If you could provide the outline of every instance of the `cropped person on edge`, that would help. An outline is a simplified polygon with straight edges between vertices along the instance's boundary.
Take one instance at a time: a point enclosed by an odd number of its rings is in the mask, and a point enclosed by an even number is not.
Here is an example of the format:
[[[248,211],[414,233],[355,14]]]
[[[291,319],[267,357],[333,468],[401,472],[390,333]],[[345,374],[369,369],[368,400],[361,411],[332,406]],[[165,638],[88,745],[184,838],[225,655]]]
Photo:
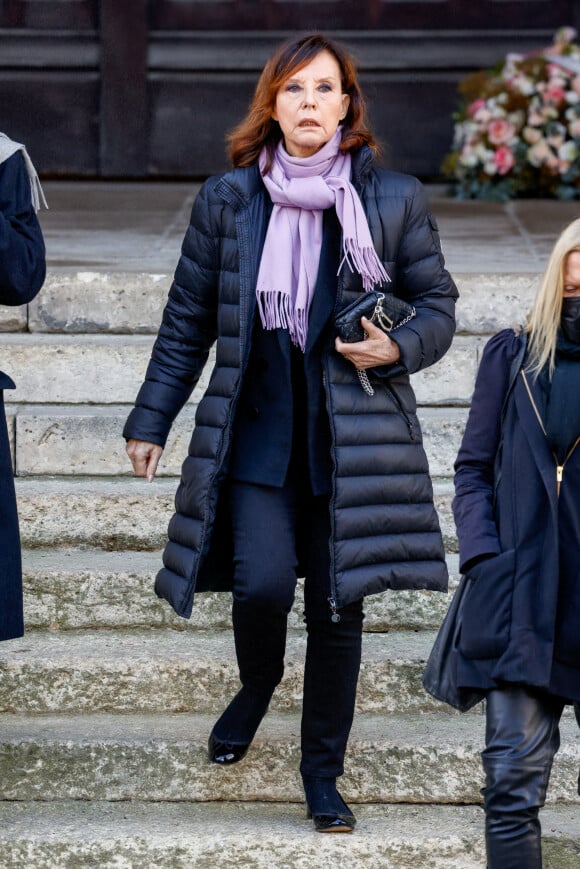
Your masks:
[[[208,758],[221,765],[243,759],[283,673],[288,613],[293,605],[297,576],[305,576],[306,655],[301,740],[301,769],[308,808],[319,831],[351,831],[356,820],[336,789],[352,723],[360,661],[364,595],[390,588],[446,588],[447,578],[442,541],[408,375],[439,360],[448,349],[454,332],[455,286],[444,268],[435,221],[428,213],[423,190],[414,178],[378,169],[374,163],[375,141],[365,122],[364,104],[353,61],[345,49],[318,33],[286,42],[265,65],[247,116],[229,137],[233,170],[207,181],[197,199],[146,377],[124,430],[136,474],[152,479],[172,422],[189,396],[217,338],[216,364],[198,410],[156,589],[182,617],[190,617],[195,591],[233,589],[233,626],[242,688],[211,730]],[[335,312],[390,276],[389,289],[416,307],[416,318],[393,333],[393,339],[365,320],[368,341],[335,345]],[[364,393],[355,368],[368,368],[375,395]]]
[[[454,511],[459,538],[461,571],[473,581],[464,602],[459,643],[458,686],[483,689],[486,694],[486,745],[482,757],[486,780],[484,795],[488,865],[492,869],[538,869],[542,866],[539,810],[544,804],[553,758],[559,747],[559,722],[564,706],[580,700],[580,219],[566,227],[554,247],[524,331],[503,330],[488,342],[482,357],[467,426],[456,464]]]
[[[46,266],[44,241],[36,214],[41,199],[45,202],[36,173],[24,146],[11,140],[0,132],[0,304],[14,306],[26,304],[35,297],[44,282]],[[22,636],[24,631],[23,618],[21,560],[17,510],[10,450],[5,416],[3,390],[16,388],[10,376],[0,371],[0,641]]]

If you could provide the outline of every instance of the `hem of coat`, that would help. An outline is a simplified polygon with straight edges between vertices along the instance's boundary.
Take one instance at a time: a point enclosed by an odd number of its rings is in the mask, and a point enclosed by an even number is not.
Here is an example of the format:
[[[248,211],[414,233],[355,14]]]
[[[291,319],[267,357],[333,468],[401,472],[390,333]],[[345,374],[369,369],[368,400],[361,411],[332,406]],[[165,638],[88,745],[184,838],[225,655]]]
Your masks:
[[[155,592],[158,597],[167,601],[179,617],[190,619],[192,613],[195,590],[191,591],[191,581],[170,571],[165,567],[158,572],[155,582]],[[179,594],[175,593],[176,584],[179,588]]]
[[[24,636],[24,626],[22,625],[17,628],[11,629],[4,631],[0,631],[0,642],[8,641],[20,638]]]

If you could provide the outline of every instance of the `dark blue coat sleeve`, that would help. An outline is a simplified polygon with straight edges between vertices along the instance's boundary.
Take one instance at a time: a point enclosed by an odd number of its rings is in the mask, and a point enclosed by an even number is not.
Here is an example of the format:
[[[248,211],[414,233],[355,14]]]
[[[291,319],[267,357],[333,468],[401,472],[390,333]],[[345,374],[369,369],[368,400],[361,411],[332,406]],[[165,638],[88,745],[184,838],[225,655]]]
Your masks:
[[[164,446],[173,421],[191,394],[199,378],[217,334],[217,291],[219,267],[217,234],[212,231],[210,213],[207,196],[208,181],[197,196],[193,208],[190,223],[183,242],[181,254],[143,384],[137,396],[136,403],[124,426],[123,435],[127,440],[133,438]]]
[[[453,502],[453,509],[459,542],[460,568],[463,572],[469,562],[484,555],[493,555],[502,552],[494,515],[494,465],[501,438],[502,411],[509,386],[511,365],[519,349],[519,339],[513,330],[502,330],[488,342],[482,355],[467,423],[462,442],[455,464],[455,496]]]
[[[15,306],[25,304],[33,299],[39,291],[44,281],[46,271],[44,242],[40,226],[31,201],[30,181],[21,152],[17,152],[7,160],[0,164],[0,304]]]
[[[405,325],[393,331],[391,337],[398,344],[401,354],[400,361],[390,366],[378,366],[372,370],[380,376],[390,377],[402,373],[414,373],[436,363],[449,350],[455,331],[455,302],[458,296],[458,291],[449,273],[445,268],[436,221],[429,208],[424,188],[417,179],[406,176],[396,176],[405,178],[406,196],[405,218],[396,253],[397,285],[395,293],[416,308],[416,316]]]

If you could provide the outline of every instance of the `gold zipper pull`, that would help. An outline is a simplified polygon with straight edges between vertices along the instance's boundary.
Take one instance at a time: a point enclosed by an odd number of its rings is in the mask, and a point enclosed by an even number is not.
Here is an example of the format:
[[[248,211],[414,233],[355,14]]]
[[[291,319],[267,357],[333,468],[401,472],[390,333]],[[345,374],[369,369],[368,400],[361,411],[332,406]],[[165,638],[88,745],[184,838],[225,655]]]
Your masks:
[[[557,487],[557,493],[559,497],[561,484],[563,479],[563,475],[564,467],[563,465],[557,465],[556,469]]]

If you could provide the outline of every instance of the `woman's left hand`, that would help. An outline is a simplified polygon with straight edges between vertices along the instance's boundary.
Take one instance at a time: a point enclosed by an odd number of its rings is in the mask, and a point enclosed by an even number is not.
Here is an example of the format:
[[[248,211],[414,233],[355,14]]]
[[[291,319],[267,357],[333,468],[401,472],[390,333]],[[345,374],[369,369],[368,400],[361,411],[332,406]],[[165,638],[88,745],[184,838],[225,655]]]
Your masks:
[[[361,317],[361,323],[368,339],[358,342],[346,343],[337,337],[335,341],[335,349],[354,364],[357,369],[364,369],[397,362],[400,358],[400,350],[397,343],[365,317]]]

